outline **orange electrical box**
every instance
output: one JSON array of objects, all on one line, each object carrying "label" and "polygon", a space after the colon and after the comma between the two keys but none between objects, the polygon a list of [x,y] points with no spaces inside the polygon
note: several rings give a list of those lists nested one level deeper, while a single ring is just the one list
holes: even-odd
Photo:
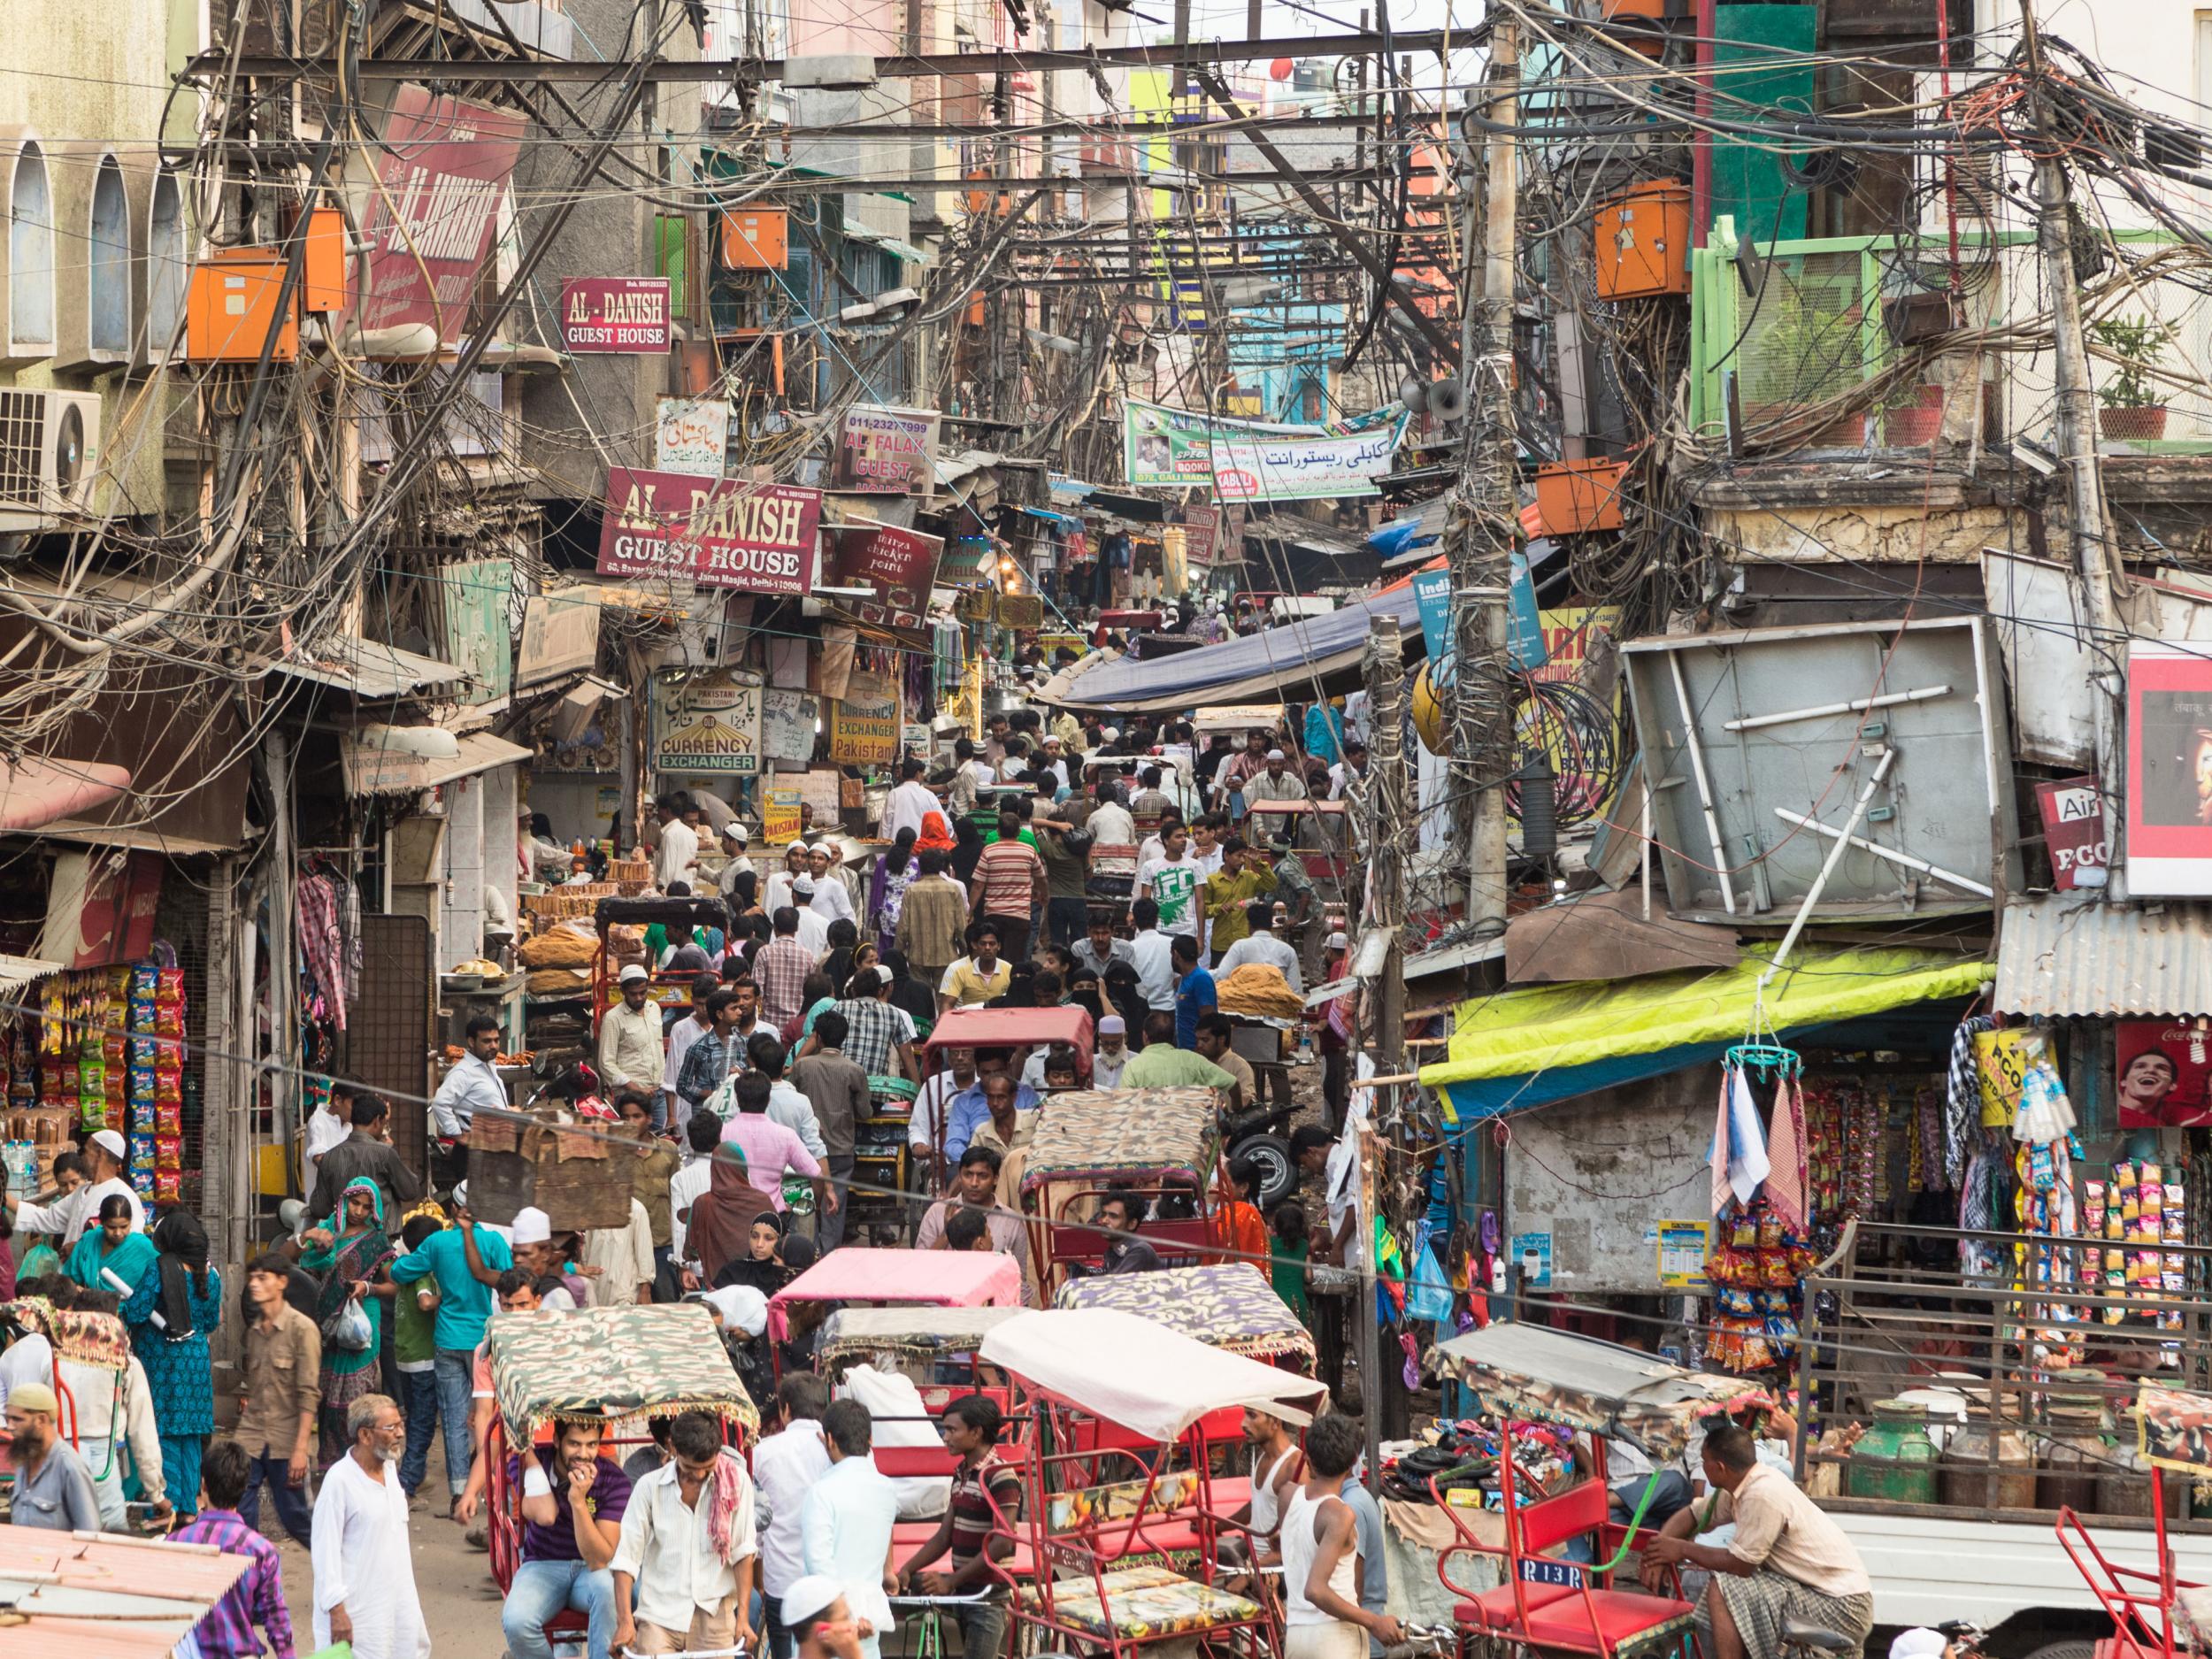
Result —
[{"label": "orange electrical box", "polygon": [[[188,298],[187,357],[193,361],[257,360],[272,327],[287,264],[280,250],[256,248],[219,251],[192,269]],[[299,348],[296,309],[284,317],[272,352],[274,361],[294,361]]]},{"label": "orange electrical box", "polygon": [[761,209],[724,213],[722,220],[722,264],[728,269],[784,270],[788,268],[788,214],[785,209]]},{"label": "orange electrical box", "polygon": [[1662,55],[1665,38],[1655,27],[1670,15],[1670,0],[1601,0],[1600,13],[1605,23],[1624,26],[1618,31],[1624,43],[1642,55],[1655,58]]},{"label": "orange electrical box", "polygon": [[302,309],[313,313],[342,311],[347,303],[349,265],[342,214],[335,208],[320,208],[310,213],[305,243],[302,292]]},{"label": "orange electrical box", "polygon": [[1613,299],[1689,292],[1690,191],[1680,181],[1666,180],[1640,186],[1596,210],[1594,234],[1597,291],[1600,298]]},{"label": "orange electrical box", "polygon": [[1627,467],[1624,462],[1600,459],[1565,462],[1539,466],[1535,477],[1536,509],[1546,534],[1553,535],[1617,530],[1624,526],[1620,489]]}]

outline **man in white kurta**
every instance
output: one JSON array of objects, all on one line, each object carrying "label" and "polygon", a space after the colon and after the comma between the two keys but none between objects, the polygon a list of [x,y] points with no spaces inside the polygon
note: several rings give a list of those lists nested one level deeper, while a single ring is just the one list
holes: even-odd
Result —
[{"label": "man in white kurta", "polygon": [[348,1409],[348,1426],[353,1432],[351,1449],[326,1474],[314,1508],[312,1525],[313,1635],[318,1649],[349,1640],[355,1659],[429,1659],[431,1646],[415,1585],[408,1525],[408,1502],[396,1474],[405,1441],[404,1422],[396,1403],[385,1394],[368,1394],[353,1401]]}]

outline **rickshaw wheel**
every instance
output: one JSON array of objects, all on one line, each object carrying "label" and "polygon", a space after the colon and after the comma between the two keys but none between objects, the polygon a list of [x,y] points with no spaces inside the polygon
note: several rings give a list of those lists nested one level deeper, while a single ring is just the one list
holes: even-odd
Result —
[{"label": "rickshaw wheel", "polygon": [[1257,1205],[1263,1215],[1289,1194],[1296,1184],[1297,1176],[1290,1143],[1282,1136],[1266,1133],[1251,1135],[1237,1142],[1231,1149],[1231,1157],[1249,1159],[1258,1169],[1261,1178]]}]

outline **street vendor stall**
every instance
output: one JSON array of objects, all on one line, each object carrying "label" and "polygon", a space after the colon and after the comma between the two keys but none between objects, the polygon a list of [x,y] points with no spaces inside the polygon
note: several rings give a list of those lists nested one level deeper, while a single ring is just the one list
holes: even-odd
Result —
[{"label": "street vendor stall", "polygon": [[1085,1224],[1096,1200],[1115,1190],[1145,1200],[1150,1212],[1136,1230],[1164,1255],[1194,1260],[1218,1240],[1207,1208],[1221,1161],[1218,1102],[1215,1090],[1201,1087],[1065,1092],[1045,1100],[1028,1147],[1021,1189],[1024,1207],[1031,1216],[1032,1260],[1041,1285],[1052,1289],[1054,1270],[1098,1261],[1110,1241]]},{"label": "street vendor stall", "polygon": [[1258,1267],[1240,1262],[1168,1269],[1155,1273],[1096,1277],[1073,1280],[1061,1286],[1052,1304],[1057,1309],[1108,1309],[1139,1315],[1221,1351],[1251,1357],[1302,1374],[1310,1374],[1317,1356],[1312,1338]]}]

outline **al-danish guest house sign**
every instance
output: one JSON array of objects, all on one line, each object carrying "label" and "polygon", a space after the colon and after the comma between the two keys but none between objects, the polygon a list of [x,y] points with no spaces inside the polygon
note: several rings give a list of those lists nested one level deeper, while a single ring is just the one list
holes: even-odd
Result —
[{"label": "al-danish guest house sign", "polygon": [[665,354],[671,348],[671,286],[667,278],[586,278],[568,280],[563,286],[559,313],[563,348],[571,354]]}]

